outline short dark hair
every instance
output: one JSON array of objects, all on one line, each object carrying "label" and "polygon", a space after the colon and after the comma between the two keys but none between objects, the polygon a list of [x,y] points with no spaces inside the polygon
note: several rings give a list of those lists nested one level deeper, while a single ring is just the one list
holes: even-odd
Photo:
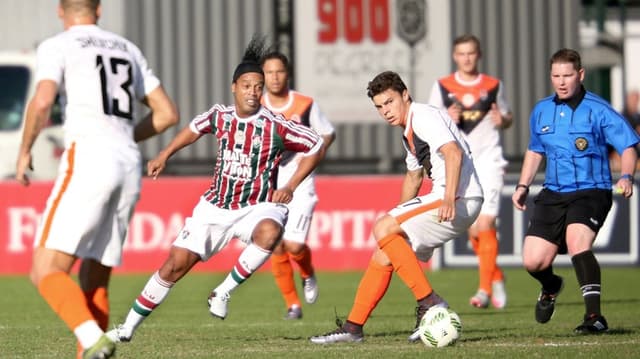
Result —
[{"label": "short dark hair", "polygon": [[576,51],[572,49],[564,48],[557,51],[551,56],[550,61],[550,69],[554,63],[568,63],[572,64],[575,70],[578,71],[582,69],[581,60],[580,54]]},{"label": "short dark hair", "polygon": [[264,76],[260,62],[263,56],[265,49],[265,37],[257,34],[254,34],[250,42],[244,52],[241,63],[235,69],[232,79],[232,83],[235,83],[239,77],[245,73],[253,72],[254,73],[258,73]]},{"label": "short dark hair", "polygon": [[369,98],[373,99],[373,97],[389,89],[399,92],[401,94],[407,89],[406,85],[397,73],[392,71],[386,71],[381,73],[374,77],[374,79],[369,82],[367,88],[367,94]]},{"label": "short dark hair", "polygon": [[453,45],[454,49],[457,45],[465,43],[473,43],[476,47],[477,52],[481,55],[481,47],[480,40],[475,36],[471,34],[464,34],[454,39]]},{"label": "short dark hair", "polygon": [[262,58],[260,62],[260,63],[263,67],[265,63],[268,60],[276,59],[281,61],[288,73],[290,71],[289,64],[289,60],[287,56],[281,52],[277,50],[273,49],[271,49],[267,51],[267,52]]}]

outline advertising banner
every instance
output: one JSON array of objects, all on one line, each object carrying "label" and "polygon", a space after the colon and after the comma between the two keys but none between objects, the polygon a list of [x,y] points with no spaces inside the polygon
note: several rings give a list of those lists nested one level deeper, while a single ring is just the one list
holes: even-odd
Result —
[{"label": "advertising banner", "polygon": [[[376,245],[371,233],[372,227],[378,217],[396,205],[400,195],[402,176],[355,176],[351,177],[318,177],[316,181],[320,201],[317,206],[308,239],[313,255],[313,262],[317,270],[361,270],[365,268]],[[210,179],[202,176],[201,178],[161,178],[157,180],[143,180],[141,198],[130,223],[123,259],[123,265],[116,270],[122,272],[149,272],[157,269],[163,262],[173,241],[201,195],[208,188]],[[0,182],[0,273],[28,273],[31,263],[31,250],[38,222],[43,211],[48,194],[52,186],[52,182],[36,182],[27,188],[12,182]],[[205,263],[198,264],[194,270],[228,271],[233,265],[244,245],[239,241],[232,241],[228,247]],[[423,191],[430,191],[430,182],[426,182]]]}]

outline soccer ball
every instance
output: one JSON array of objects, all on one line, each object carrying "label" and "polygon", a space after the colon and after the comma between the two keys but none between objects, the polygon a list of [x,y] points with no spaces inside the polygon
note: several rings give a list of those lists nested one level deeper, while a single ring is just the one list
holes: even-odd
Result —
[{"label": "soccer ball", "polygon": [[447,308],[437,307],[431,307],[422,318],[419,326],[420,338],[427,347],[443,347],[453,345],[460,337],[462,330],[462,324],[460,318],[457,313]]}]

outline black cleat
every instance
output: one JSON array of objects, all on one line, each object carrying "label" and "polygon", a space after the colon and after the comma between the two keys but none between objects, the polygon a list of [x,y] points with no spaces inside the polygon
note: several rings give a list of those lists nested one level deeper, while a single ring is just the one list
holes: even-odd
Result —
[{"label": "black cleat", "polygon": [[588,314],[590,315],[585,315],[583,323],[576,327],[574,331],[577,334],[599,334],[608,331],[608,325],[606,319],[602,315],[596,314]]},{"label": "black cleat", "polygon": [[554,313],[556,299],[562,290],[564,286],[564,281],[562,277],[559,277],[561,282],[559,289],[555,292],[548,292],[543,289],[541,291],[535,307],[535,318],[537,322],[541,323],[545,323],[549,321],[552,317]]}]

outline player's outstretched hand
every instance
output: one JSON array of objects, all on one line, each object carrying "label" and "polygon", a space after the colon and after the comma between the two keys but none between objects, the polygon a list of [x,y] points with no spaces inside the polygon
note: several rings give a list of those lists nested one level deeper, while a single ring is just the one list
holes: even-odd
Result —
[{"label": "player's outstretched hand", "polygon": [[166,163],[166,161],[160,158],[156,157],[148,162],[147,166],[147,170],[148,176],[151,176],[155,180],[165,167]]}]

